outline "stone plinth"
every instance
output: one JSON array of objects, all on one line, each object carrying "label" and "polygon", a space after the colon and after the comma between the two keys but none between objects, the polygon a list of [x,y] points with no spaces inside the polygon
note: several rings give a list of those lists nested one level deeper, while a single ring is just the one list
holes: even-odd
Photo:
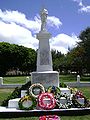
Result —
[{"label": "stone plinth", "polygon": [[68,88],[60,88],[61,94],[66,94],[70,96],[71,94],[70,89]]},{"label": "stone plinth", "polygon": [[32,72],[31,77],[31,84],[37,83],[41,83],[45,88],[48,88],[50,86],[55,86],[59,87],[59,73],[56,71],[46,71],[44,72]]},{"label": "stone plinth", "polygon": [[8,108],[17,108],[18,109],[19,108],[18,103],[20,99],[21,98],[15,98],[17,99],[12,99],[8,101]]}]

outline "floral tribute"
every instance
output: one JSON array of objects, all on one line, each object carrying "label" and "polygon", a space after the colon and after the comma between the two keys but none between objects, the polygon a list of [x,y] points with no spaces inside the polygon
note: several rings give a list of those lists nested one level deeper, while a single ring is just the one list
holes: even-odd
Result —
[{"label": "floral tribute", "polygon": [[60,120],[60,118],[56,115],[48,115],[46,116],[41,116],[40,115],[39,120]]},{"label": "floral tribute", "polygon": [[[32,97],[37,98],[39,94],[45,92],[45,89],[42,84],[38,83],[34,84],[32,84],[29,89],[29,93]],[[35,89],[39,90],[38,94],[35,94],[34,91]]]},{"label": "floral tribute", "polygon": [[[55,108],[56,104],[56,101],[53,94],[51,93],[45,92],[47,93],[43,93],[39,95],[38,100],[38,106],[43,109],[47,110]],[[45,102],[45,99],[49,100]]]},{"label": "floral tribute", "polygon": [[18,105],[19,103],[19,108],[23,110],[30,110],[39,108],[44,110],[59,109],[77,108],[81,108],[90,107],[90,101],[85,97],[81,91],[79,91],[75,88],[69,88],[71,92],[71,94],[69,95],[66,93],[62,94],[59,87],[54,86],[50,86],[46,91],[42,84],[38,83],[34,84],[32,84],[29,89],[29,93],[28,95],[23,97],[20,99]]},{"label": "floral tribute", "polygon": [[30,110],[34,109],[36,105],[36,100],[32,97],[27,95],[23,97],[19,100],[18,104],[20,109],[23,110]]}]

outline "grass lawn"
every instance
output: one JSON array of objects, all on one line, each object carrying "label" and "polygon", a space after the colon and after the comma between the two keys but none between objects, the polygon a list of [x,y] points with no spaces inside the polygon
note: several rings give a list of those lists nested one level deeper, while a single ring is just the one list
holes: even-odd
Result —
[{"label": "grass lawn", "polygon": [[[17,84],[16,83],[22,84],[26,82],[26,76],[24,77],[4,77],[4,84],[13,84],[11,83],[15,84],[13,83]],[[85,120],[90,120],[90,115],[86,115],[82,116],[63,116],[59,117],[62,119],[60,120],[82,120],[80,119]],[[2,100],[3,101],[6,97],[7,99],[8,94],[9,96],[13,90],[14,89],[0,89],[0,104]],[[60,81],[64,81],[62,82],[68,81],[66,82],[76,81],[76,76],[70,75],[60,75]],[[5,118],[3,119],[2,117],[0,120],[36,120],[40,119],[37,117],[25,117],[27,118],[22,117],[20,118],[10,118],[12,119],[8,118],[7,119]],[[85,94],[83,95],[86,95],[90,100],[90,87],[85,87],[81,88],[77,88],[80,90]],[[90,77],[86,80],[86,78],[83,78],[83,82],[84,81],[90,81]]]},{"label": "grass lawn", "polygon": [[4,81],[4,84],[21,84],[26,83],[26,76],[22,76],[18,77],[6,77],[2,78],[4,79],[3,83]]},{"label": "grass lawn", "polygon": [[[75,75],[60,75],[59,78],[61,82],[76,82],[77,80],[77,76]],[[82,76],[81,77],[80,81],[85,82],[90,82],[90,77],[86,76],[88,77]]]}]

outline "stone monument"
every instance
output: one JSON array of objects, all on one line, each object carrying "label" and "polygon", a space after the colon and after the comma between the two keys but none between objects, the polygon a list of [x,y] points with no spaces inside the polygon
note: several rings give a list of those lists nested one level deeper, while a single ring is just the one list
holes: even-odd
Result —
[{"label": "stone monument", "polygon": [[46,88],[48,88],[50,86],[55,86],[59,87],[59,73],[57,71],[53,71],[52,62],[52,58],[50,49],[49,40],[51,38],[51,34],[47,31],[46,27],[47,19],[48,11],[46,9],[42,9],[40,13],[41,21],[41,29],[39,33],[37,34],[37,38],[39,41],[39,45],[37,57],[37,70],[36,72],[32,72],[31,77],[31,82],[32,84],[36,83],[40,83]]}]

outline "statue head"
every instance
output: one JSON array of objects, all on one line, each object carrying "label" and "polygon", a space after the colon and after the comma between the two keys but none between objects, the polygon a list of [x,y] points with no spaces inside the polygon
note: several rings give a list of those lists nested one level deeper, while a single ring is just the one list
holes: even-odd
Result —
[{"label": "statue head", "polygon": [[47,9],[42,9],[41,11],[41,15],[46,14],[44,15],[48,15],[48,13]]}]

